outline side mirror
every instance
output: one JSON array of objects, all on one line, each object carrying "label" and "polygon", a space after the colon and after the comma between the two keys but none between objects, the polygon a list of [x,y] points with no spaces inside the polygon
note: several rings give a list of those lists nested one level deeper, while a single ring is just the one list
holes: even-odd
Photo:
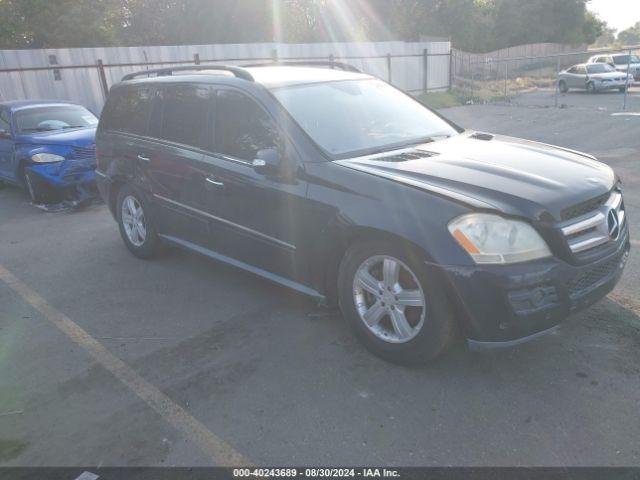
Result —
[{"label": "side mirror", "polygon": [[11,139],[12,137],[11,133],[9,131],[2,129],[0,129],[0,139]]},{"label": "side mirror", "polygon": [[257,158],[252,161],[252,166],[256,172],[265,175],[277,173],[281,169],[282,160],[278,150],[273,148],[259,150],[256,154]]}]

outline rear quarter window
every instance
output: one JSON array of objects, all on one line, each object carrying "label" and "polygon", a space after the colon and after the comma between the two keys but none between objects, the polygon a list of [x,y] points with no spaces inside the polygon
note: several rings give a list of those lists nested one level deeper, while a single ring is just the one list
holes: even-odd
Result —
[{"label": "rear quarter window", "polygon": [[153,96],[153,88],[146,86],[120,88],[112,91],[105,106],[100,127],[101,129],[143,135],[147,135]]}]

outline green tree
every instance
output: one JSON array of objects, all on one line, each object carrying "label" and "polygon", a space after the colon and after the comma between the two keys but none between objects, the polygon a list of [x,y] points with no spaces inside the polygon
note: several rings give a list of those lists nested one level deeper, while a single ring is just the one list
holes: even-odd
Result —
[{"label": "green tree", "polygon": [[472,51],[486,51],[509,46],[538,42],[591,43],[603,32],[604,24],[586,9],[586,0],[168,0],[0,0],[0,48],[29,48],[128,45],[163,45],[260,42],[268,41],[305,42],[404,40],[417,40],[422,36],[449,37],[457,48]]},{"label": "green tree", "polygon": [[116,34],[120,19],[121,2],[117,0],[84,0],[79,2],[75,0],[0,0],[0,48],[88,47],[115,44],[117,40]]},{"label": "green tree", "polygon": [[617,36],[618,41],[624,45],[640,45],[640,22],[637,22],[631,27],[619,32],[618,37]]},{"label": "green tree", "polygon": [[604,47],[612,45],[616,42],[616,31],[614,28],[610,27],[604,22],[602,28],[602,33],[597,37],[592,46],[599,47]]}]

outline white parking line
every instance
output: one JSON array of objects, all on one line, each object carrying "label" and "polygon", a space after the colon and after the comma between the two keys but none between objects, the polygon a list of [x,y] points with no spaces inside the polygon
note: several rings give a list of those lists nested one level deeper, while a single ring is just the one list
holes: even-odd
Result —
[{"label": "white parking line", "polygon": [[170,398],[138,374],[124,362],[110,352],[101,344],[67,316],[46,302],[46,300],[7,269],[0,265],[0,279],[5,283],[25,301],[39,312],[50,322],[93,357],[100,365],[109,371],[123,384],[140,398],[170,424],[182,433],[220,466],[247,466],[251,463],[224,441],[209,430],[200,422]]}]

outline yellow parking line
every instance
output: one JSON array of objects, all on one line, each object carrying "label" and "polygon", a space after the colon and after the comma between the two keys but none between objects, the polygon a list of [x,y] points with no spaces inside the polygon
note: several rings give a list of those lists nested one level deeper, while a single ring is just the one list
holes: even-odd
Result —
[{"label": "yellow parking line", "polygon": [[68,317],[47,303],[45,299],[0,264],[0,279],[5,283],[26,302],[42,314],[45,318],[86,351],[103,367],[109,371],[120,381],[175,428],[183,433],[205,453],[213,458],[217,465],[232,466],[243,466],[250,465],[249,461],[224,441],[209,430],[199,421],[157,388],[145,380],[124,362],[109,352],[106,348]]}]

